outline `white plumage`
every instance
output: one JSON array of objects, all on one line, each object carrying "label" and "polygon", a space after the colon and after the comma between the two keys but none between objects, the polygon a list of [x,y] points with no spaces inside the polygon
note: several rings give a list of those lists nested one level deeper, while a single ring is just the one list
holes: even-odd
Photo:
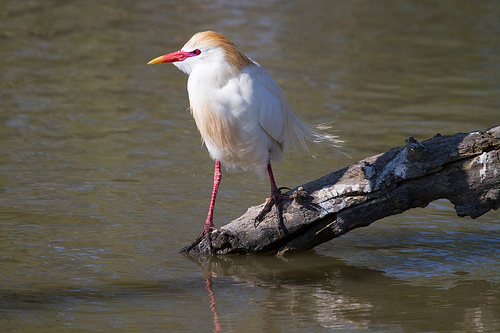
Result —
[{"label": "white plumage", "polygon": [[[281,162],[284,148],[298,141],[305,146],[306,141],[338,143],[335,137],[315,131],[291,112],[282,92],[278,85],[261,66],[238,51],[234,43],[221,34],[211,31],[196,33],[179,51],[153,59],[150,64],[170,62],[190,76],[187,85],[191,111],[201,135],[212,158],[229,168],[251,168],[261,175],[269,172],[271,183],[271,205],[276,203],[279,218],[281,223],[281,211],[279,205],[281,195],[275,185],[270,165],[270,161]],[[214,229],[212,218],[213,205],[211,204],[204,231],[188,250],[198,243],[204,234],[208,235],[209,248],[211,252],[210,231]],[[214,191],[212,198],[214,202],[219,181],[214,178]]]}]

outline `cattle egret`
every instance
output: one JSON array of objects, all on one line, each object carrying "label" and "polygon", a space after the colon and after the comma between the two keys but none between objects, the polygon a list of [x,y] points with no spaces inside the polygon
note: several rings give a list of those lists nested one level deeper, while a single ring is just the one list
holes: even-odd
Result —
[{"label": "cattle egret", "polygon": [[201,234],[191,245],[185,248],[183,252],[189,251],[205,237],[207,241],[210,254],[214,254],[210,236],[212,231],[217,229],[213,223],[213,211],[218,188],[221,180],[221,163],[228,169],[239,168],[255,170],[260,175],[269,174],[271,193],[266,205],[255,220],[261,220],[275,205],[279,224],[283,223],[282,216],[281,201],[290,196],[284,196],[276,185],[270,162],[281,162],[284,148],[297,142],[304,146],[306,141],[323,142],[335,145],[339,143],[335,136],[316,131],[292,113],[279,86],[260,65],[246,56],[237,49],[235,44],[223,35],[212,31],[198,32],[178,51],[158,57],[152,60],[147,64],[172,63],[189,76],[187,86],[190,104],[190,109],[203,140],[215,164],[213,189],[208,214]]}]

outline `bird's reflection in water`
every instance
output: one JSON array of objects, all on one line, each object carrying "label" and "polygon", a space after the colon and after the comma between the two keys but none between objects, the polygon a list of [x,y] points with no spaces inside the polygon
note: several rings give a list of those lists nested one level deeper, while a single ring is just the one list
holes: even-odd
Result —
[{"label": "bird's reflection in water", "polygon": [[[240,306],[245,302],[245,307],[261,307],[263,311],[254,309],[253,313],[263,313],[263,320],[253,321],[248,317],[244,325],[255,325],[247,329],[254,331],[281,331],[291,325],[296,328],[305,325],[319,326],[326,329],[355,330],[386,327],[383,318],[393,318],[397,313],[398,323],[397,331],[430,331],[442,324],[443,316],[454,319],[448,323],[473,332],[477,327],[470,322],[470,315],[480,307],[485,320],[495,322],[494,318],[498,315],[496,297],[486,303],[472,298],[468,303],[456,303],[456,299],[462,299],[464,294],[476,295],[489,294],[492,286],[485,282],[481,290],[466,282],[458,284],[454,287],[438,289],[433,285],[423,285],[388,276],[382,271],[353,266],[337,258],[312,252],[288,257],[249,255],[217,256],[185,255],[202,269],[210,301],[210,307],[214,317],[215,332],[219,332],[225,324],[224,317],[228,320],[238,317],[239,325],[242,319],[234,313],[246,310]],[[455,306],[444,306],[430,316],[427,309],[434,306],[437,298],[442,304],[455,304]],[[236,304],[229,313],[220,315],[221,304]],[[261,298],[255,297],[255,288],[265,291],[265,296]],[[214,285],[220,289],[219,300],[214,290]],[[221,295],[232,294],[231,298],[220,299]],[[427,316],[428,320],[421,321],[422,316]],[[221,279],[219,286],[214,278]],[[250,287],[253,291],[245,290]]]},{"label": "bird's reflection in water", "polygon": [[[343,277],[353,270],[359,272],[380,274],[379,272],[353,268],[345,265],[336,259],[311,253],[288,258],[269,256],[246,256],[242,255],[209,257],[197,254],[185,255],[202,269],[206,289],[210,298],[210,307],[214,317],[214,332],[218,332],[223,328],[217,308],[217,301],[212,278],[217,277],[231,277],[234,281],[250,287],[264,288],[267,296],[258,303],[266,310],[263,312],[265,329],[273,329],[280,330],[280,323],[276,321],[277,317],[284,312],[290,314],[294,320],[300,320],[301,316],[307,316],[324,327],[362,328],[367,326],[366,320],[356,321],[343,316],[343,310],[369,310],[373,307],[370,302],[361,300],[356,297],[343,295],[343,288],[339,288]],[[339,263],[344,266],[339,268]]]},{"label": "bird's reflection in water", "polygon": [[219,318],[219,314],[216,307],[217,303],[215,292],[214,293],[212,279],[214,276],[214,272],[209,268],[214,257],[207,257],[199,254],[195,255],[191,254],[186,254],[186,257],[198,265],[202,270],[203,274],[203,278],[205,281],[205,289],[207,290],[210,300],[210,309],[213,314],[214,318],[213,322],[215,327],[213,331],[215,333],[220,332],[221,328],[222,329]]},{"label": "bird's reflection in water", "polygon": [[210,308],[214,316],[214,324],[215,328],[213,331],[214,333],[219,332],[220,332],[221,328],[220,322],[219,319],[219,314],[216,308],[217,301],[216,300],[215,294],[213,289],[212,276],[212,272],[209,271],[205,269],[203,269],[203,277],[205,280],[206,284],[205,286],[210,298]]}]

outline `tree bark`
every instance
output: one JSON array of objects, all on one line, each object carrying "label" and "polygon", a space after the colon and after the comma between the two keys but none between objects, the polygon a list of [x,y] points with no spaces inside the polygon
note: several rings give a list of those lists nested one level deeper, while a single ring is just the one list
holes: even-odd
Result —
[{"label": "tree bark", "polygon": [[[368,226],[373,222],[388,216],[398,214],[415,207],[425,207],[434,200],[446,198],[453,204],[458,215],[476,218],[491,210],[500,208],[500,125],[482,132],[460,133],[450,136],[437,135],[421,143],[411,137],[405,140],[406,145],[372,157],[367,158],[341,170],[331,173],[288,192],[295,198],[283,202],[283,225],[278,225],[275,208],[259,223],[255,219],[264,204],[249,208],[245,214],[212,233],[212,244],[216,254],[245,253],[262,253],[283,254],[306,251],[357,228]],[[207,253],[207,242],[203,241],[189,252]]]}]

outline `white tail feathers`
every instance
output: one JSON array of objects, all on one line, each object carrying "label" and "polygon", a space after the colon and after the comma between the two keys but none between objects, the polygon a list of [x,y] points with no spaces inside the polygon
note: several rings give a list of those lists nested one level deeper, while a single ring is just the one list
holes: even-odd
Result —
[{"label": "white tail feathers", "polygon": [[319,124],[315,129],[291,113],[288,114],[287,125],[288,125],[286,143],[294,148],[302,147],[308,153],[312,156],[315,157],[310,151],[307,143],[309,142],[325,144],[334,147],[339,147],[342,145],[343,141],[338,138],[338,136],[331,133],[331,124]]}]

